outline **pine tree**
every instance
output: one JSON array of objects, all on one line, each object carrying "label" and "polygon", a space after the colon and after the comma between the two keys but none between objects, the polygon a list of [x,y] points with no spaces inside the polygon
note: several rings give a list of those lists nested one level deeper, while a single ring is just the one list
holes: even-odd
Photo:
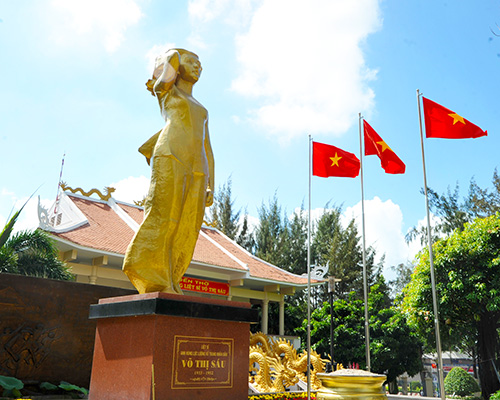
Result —
[{"label": "pine tree", "polygon": [[252,232],[249,225],[248,220],[248,214],[246,210],[241,223],[241,228],[235,241],[241,246],[248,251],[253,254],[255,247],[255,240]]},{"label": "pine tree", "polygon": [[286,219],[282,215],[282,210],[275,193],[273,198],[267,206],[263,203],[258,210],[259,218],[259,224],[256,229],[255,233],[256,249],[256,256],[270,263],[280,267],[284,266],[283,263],[283,249],[286,245],[287,227]]},{"label": "pine tree", "polygon": [[[329,270],[328,275],[342,280],[336,284],[336,290],[335,295],[339,298],[346,299],[351,291],[355,291],[359,298],[363,298],[363,284],[362,249],[361,240],[356,227],[354,219],[350,221],[346,228],[342,227],[341,216],[341,207],[336,207],[332,209],[325,209],[325,211],[318,221],[313,237],[312,244],[312,259],[316,264],[323,265],[329,265]],[[372,284],[374,280],[381,272],[381,265],[375,266],[375,250],[370,247],[366,249],[366,261],[368,280],[368,285]],[[325,289],[322,295],[323,300],[327,299]]]},{"label": "pine tree", "polygon": [[283,268],[293,273],[300,275],[307,273],[307,228],[308,222],[304,208],[301,206],[293,215],[288,227],[288,233],[284,239],[287,243],[286,244],[287,251],[283,256]]},{"label": "pine tree", "polygon": [[233,208],[234,206],[234,201],[232,198],[232,180],[230,176],[225,184],[224,183],[214,195],[214,203],[210,209],[211,217],[211,223],[217,227],[222,232],[231,239],[235,239],[239,228],[238,224],[240,213],[240,211],[235,212]]}]

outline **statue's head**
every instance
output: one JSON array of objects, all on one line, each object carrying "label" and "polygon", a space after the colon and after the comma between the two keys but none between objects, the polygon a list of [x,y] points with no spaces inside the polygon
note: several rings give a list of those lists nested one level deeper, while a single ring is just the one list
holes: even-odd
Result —
[{"label": "statue's head", "polygon": [[167,51],[156,58],[153,75],[152,79],[147,82],[147,89],[153,93],[153,87],[154,83],[161,75],[165,64],[176,51],[180,56],[180,63],[177,80],[182,79],[192,83],[196,83],[200,76],[202,70],[198,55],[190,51],[180,48],[174,48]]},{"label": "statue's head", "polygon": [[188,82],[195,83],[197,82],[201,74],[202,69],[201,64],[198,57],[195,53],[182,49],[175,49],[180,53],[181,62],[179,68],[179,75],[177,79],[181,78]]}]

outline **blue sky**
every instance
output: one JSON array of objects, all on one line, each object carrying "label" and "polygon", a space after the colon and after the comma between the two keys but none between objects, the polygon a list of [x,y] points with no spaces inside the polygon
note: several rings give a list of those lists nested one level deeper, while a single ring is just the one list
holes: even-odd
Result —
[{"label": "blue sky", "polygon": [[[473,176],[481,187],[490,187],[493,172],[499,163],[500,39],[492,31],[500,35],[500,1],[440,1],[312,0],[307,2],[291,0],[200,0],[168,2],[156,0],[35,0],[19,2],[0,0],[0,165],[3,173],[0,188],[0,224],[4,223],[12,209],[20,206],[37,187],[43,203],[48,204],[55,200],[62,156],[66,154],[63,179],[70,186],[88,189],[116,186],[115,198],[130,201],[143,198],[150,172],[137,148],[164,125],[155,100],[143,85],[151,75],[154,57],[172,46],[188,48],[198,54],[204,69],[193,95],[209,110],[211,139],[215,154],[217,188],[231,176],[236,206],[257,217],[257,208],[275,195],[289,214],[303,203],[307,208],[308,190],[308,136],[359,155],[358,112],[362,114],[407,165],[405,175],[385,175],[376,156],[364,158],[367,240],[386,256],[387,266],[408,260],[419,245],[405,246],[403,235],[426,216],[424,198],[419,192],[423,182],[416,90],[488,130],[488,137],[472,140],[425,140],[429,186],[441,193],[458,181],[464,194]],[[347,217],[360,215],[360,179],[312,178],[312,209],[319,209],[329,204],[343,204]],[[36,199],[29,202],[18,228],[36,227]]]}]

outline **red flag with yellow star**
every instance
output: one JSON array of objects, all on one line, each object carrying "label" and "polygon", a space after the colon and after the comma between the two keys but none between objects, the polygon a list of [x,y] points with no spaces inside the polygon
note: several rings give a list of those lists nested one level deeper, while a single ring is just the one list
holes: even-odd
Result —
[{"label": "red flag with yellow star", "polygon": [[484,131],[480,128],[464,118],[450,110],[422,96],[424,111],[426,134],[426,138],[441,138],[456,139],[475,138],[485,136],[487,136],[487,131]]},{"label": "red flag with yellow star", "polygon": [[365,154],[366,156],[371,155],[376,155],[380,158],[382,167],[386,173],[395,174],[404,174],[406,166],[402,161],[386,143],[381,138],[375,130],[363,119],[364,132]]},{"label": "red flag with yellow star", "polygon": [[317,142],[313,142],[313,176],[328,177],[332,176],[341,177],[357,177],[360,170],[360,160],[352,153],[347,152],[337,147]]}]

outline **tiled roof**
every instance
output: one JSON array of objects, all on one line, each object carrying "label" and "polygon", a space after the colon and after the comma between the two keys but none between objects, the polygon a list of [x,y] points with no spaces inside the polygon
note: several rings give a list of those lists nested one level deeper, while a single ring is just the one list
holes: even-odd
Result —
[{"label": "tiled roof", "polygon": [[291,282],[299,284],[307,284],[307,279],[290,273],[284,270],[266,262],[254,256],[242,248],[229,238],[218,231],[213,229],[203,229],[203,232],[220,245],[232,254],[238,259],[246,264],[250,271],[251,276],[260,278],[280,281],[285,282]]},{"label": "tiled roof", "polygon": [[[50,232],[55,236],[80,246],[123,255],[133,237],[134,232],[106,202],[86,197],[66,193],[70,199],[87,218],[87,223],[74,229],[64,232]],[[268,263],[252,255],[216,229],[203,227],[200,233],[193,256],[193,262],[208,265],[213,265],[243,272],[248,270],[250,276],[255,278],[292,284],[301,285],[307,284],[307,279],[290,273]],[[138,224],[142,223],[143,212],[141,208],[119,202],[115,202],[122,209]]]},{"label": "tiled roof", "polygon": [[248,269],[229,255],[222,249],[216,246],[206,237],[206,232],[210,230],[206,228],[202,228],[195,249],[193,256],[193,261],[206,264],[219,266],[244,271]]},{"label": "tiled roof", "polygon": [[84,215],[87,219],[88,223],[69,231],[61,233],[52,232],[51,234],[81,246],[113,253],[124,254],[129,244],[133,237],[134,232],[105,202],[97,201],[91,198],[83,198],[67,194],[68,196]]},{"label": "tiled roof", "polygon": [[143,219],[143,209],[136,206],[132,206],[122,203],[118,203],[119,207],[123,209],[133,220],[139,224],[141,224]]}]

